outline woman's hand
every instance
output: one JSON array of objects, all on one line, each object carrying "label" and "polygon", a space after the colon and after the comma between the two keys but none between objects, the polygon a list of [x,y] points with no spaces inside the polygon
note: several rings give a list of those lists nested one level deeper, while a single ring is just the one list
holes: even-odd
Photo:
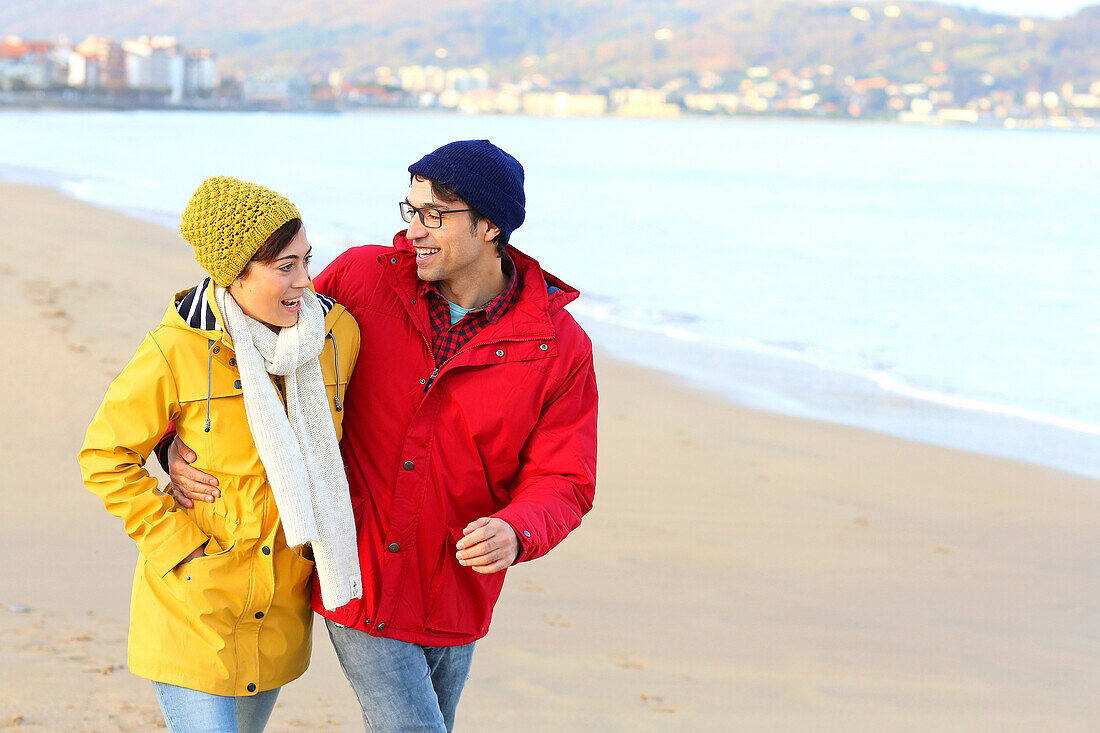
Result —
[{"label": "woman's hand", "polygon": [[178,568],[195,559],[205,556],[205,545],[202,545],[191,553],[179,563],[175,566]]}]

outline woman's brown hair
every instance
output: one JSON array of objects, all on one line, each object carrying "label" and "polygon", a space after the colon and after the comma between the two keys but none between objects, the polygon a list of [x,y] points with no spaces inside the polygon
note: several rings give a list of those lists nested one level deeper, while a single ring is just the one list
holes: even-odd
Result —
[{"label": "woman's brown hair", "polygon": [[241,274],[242,277],[248,273],[249,268],[253,262],[266,263],[276,260],[302,228],[302,220],[298,218],[293,218],[286,222],[268,237],[251,259]]}]

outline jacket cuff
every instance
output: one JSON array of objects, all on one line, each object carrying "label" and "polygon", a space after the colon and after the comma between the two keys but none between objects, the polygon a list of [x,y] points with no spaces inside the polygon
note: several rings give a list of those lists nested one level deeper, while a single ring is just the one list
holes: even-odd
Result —
[{"label": "jacket cuff", "polygon": [[534,559],[533,555],[530,551],[534,546],[534,542],[531,531],[524,526],[513,513],[509,512],[507,508],[490,516],[501,519],[507,523],[514,531],[519,547],[519,551],[516,556],[511,565],[515,565],[526,560]]},{"label": "jacket cuff", "polygon": [[522,540],[522,536],[518,531],[516,534],[517,537],[518,551],[515,558],[511,564],[514,565],[520,562],[523,556],[524,552],[524,543]]},{"label": "jacket cuff", "polygon": [[168,451],[171,444],[176,435],[173,423],[169,423],[169,429],[161,439],[154,449],[158,462],[165,473],[169,474],[168,457]]}]

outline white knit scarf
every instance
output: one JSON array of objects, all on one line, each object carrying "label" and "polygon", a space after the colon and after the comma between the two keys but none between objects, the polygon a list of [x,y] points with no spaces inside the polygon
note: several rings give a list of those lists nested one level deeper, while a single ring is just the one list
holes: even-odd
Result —
[{"label": "white knit scarf", "polygon": [[[330,611],[362,596],[362,584],[350,496],[319,360],[326,338],[324,313],[314,293],[308,290],[303,292],[297,324],[275,331],[246,315],[225,288],[215,285],[215,297],[225,328],[231,336],[239,370],[247,420],[277,506],[287,543],[290,547],[312,543],[323,604]],[[286,412],[269,374],[284,376]]]}]

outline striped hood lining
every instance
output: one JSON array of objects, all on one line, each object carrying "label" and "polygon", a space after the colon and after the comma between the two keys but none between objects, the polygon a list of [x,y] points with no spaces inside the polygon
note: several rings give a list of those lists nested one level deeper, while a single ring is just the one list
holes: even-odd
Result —
[{"label": "striped hood lining", "polygon": [[[187,292],[175,305],[177,312],[190,327],[208,331],[219,331],[223,330],[214,313],[209,301],[211,278],[207,276],[199,284]],[[324,295],[315,293],[326,317],[336,303],[334,299]]]},{"label": "striped hood lining", "polygon": [[208,277],[201,281],[198,285],[187,292],[182,299],[176,302],[176,309],[180,316],[189,326],[200,330],[215,331],[221,331],[222,327],[216,318],[206,296],[212,278]]}]

